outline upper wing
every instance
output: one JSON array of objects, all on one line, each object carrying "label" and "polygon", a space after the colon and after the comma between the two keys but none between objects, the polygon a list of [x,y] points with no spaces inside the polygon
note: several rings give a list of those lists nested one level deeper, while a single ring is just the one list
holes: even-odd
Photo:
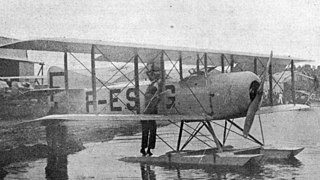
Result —
[{"label": "upper wing", "polygon": [[[93,46],[98,50],[93,51],[97,54],[103,54],[103,56],[98,57],[97,60],[105,60],[107,59],[114,62],[126,62],[132,58],[136,53],[145,62],[154,61],[160,58],[160,53],[164,51],[164,60],[173,60],[175,61],[179,59],[180,55],[184,64],[195,64],[195,60],[200,56],[201,58],[204,53],[207,53],[208,60],[208,64],[217,66],[221,65],[221,55],[230,60],[232,58],[235,63],[252,63],[255,58],[259,58],[263,62],[267,62],[269,55],[267,54],[258,54],[227,51],[220,51],[209,49],[205,49],[185,47],[174,47],[154,45],[145,45],[129,43],[120,43],[101,41],[84,40],[74,39],[56,38],[54,39],[41,39],[22,41],[12,43],[1,46],[0,48],[22,49],[27,50],[52,51],[78,53],[91,53]],[[273,62],[275,63],[287,65],[292,60],[299,62],[312,61],[303,59],[284,56],[273,56]]]}]

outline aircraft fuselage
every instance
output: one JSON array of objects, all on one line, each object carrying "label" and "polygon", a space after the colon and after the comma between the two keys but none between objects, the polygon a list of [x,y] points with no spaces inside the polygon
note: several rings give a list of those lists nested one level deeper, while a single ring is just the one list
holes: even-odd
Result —
[{"label": "aircraft fuselage", "polygon": [[[215,119],[232,118],[245,116],[247,110],[252,98],[250,98],[250,89],[253,82],[260,83],[260,78],[251,72],[236,72],[232,73],[222,73],[208,74],[208,78],[203,75],[196,75],[188,77],[180,81],[176,81],[166,80],[165,90],[165,108],[158,109],[159,114],[172,114],[195,115],[208,115]],[[150,81],[140,81],[139,86],[139,101],[135,95],[136,88],[133,84],[123,83],[105,87],[97,88],[97,96],[98,104],[97,113],[107,114],[110,113],[114,114],[117,113],[122,114],[131,113],[136,113],[139,107],[142,114],[145,108],[145,98],[144,94],[148,86],[151,84]],[[68,113],[95,113],[93,109],[92,90],[88,89],[69,89],[69,98],[66,98],[66,93],[62,93],[55,95],[54,100],[61,107],[58,109],[69,109]],[[159,85],[155,84],[156,88]]]}]

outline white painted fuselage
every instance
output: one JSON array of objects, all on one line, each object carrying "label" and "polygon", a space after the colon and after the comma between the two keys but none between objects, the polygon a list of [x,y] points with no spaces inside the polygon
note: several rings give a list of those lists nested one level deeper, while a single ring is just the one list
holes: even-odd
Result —
[{"label": "white painted fuselage", "polygon": [[[205,75],[194,75],[186,78],[181,81],[174,81],[167,79],[166,82],[164,96],[166,108],[158,108],[159,114],[163,114],[202,115],[208,115],[215,119],[233,118],[245,116],[249,105],[252,99],[250,97],[250,88],[254,81],[260,83],[259,77],[251,72],[235,72],[233,73],[217,73]],[[93,113],[106,114],[110,113],[115,114],[131,114],[136,113],[139,107],[142,114],[145,108],[145,98],[144,94],[148,86],[151,84],[150,81],[140,81],[139,86],[139,100],[135,96],[135,88],[134,84],[125,82],[105,87],[97,87],[97,112],[94,111],[93,106],[92,89],[69,89],[69,97],[67,98],[65,92],[57,94],[53,99],[58,107],[57,111],[66,111],[69,113]],[[156,88],[159,85],[155,84]]]}]

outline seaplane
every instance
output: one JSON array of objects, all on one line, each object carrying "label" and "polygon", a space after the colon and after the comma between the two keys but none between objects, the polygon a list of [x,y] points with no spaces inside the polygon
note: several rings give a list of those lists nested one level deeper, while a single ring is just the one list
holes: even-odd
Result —
[{"label": "seaplane", "polygon": [[[282,149],[266,147],[263,143],[249,133],[256,115],[277,112],[307,109],[306,105],[293,104],[265,107],[260,107],[263,95],[265,83],[268,81],[270,89],[268,91],[270,104],[273,104],[272,91],[273,84],[272,69],[273,65],[283,65],[291,68],[292,76],[292,93],[293,103],[295,98],[294,81],[294,63],[310,61],[304,59],[273,55],[272,51],[268,54],[257,54],[184,47],[170,47],[155,45],[147,45],[85,40],[55,38],[53,39],[41,39],[21,41],[1,46],[0,48],[29,50],[36,51],[51,51],[63,54],[64,71],[56,74],[64,79],[64,87],[60,87],[63,91],[51,97],[49,101],[54,101],[55,114],[50,115],[33,120],[30,122],[41,122],[42,125],[47,126],[54,124],[69,126],[80,124],[98,124],[109,127],[115,124],[124,126],[134,123],[138,124],[144,120],[155,120],[159,122],[167,122],[175,124],[179,127],[176,147],[165,143],[173,150],[162,155],[126,157],[120,160],[128,162],[194,164],[220,166],[242,166],[252,163],[260,163],[267,158],[290,158],[301,152],[303,148]],[[143,114],[145,108],[146,110],[145,95],[146,89],[151,82],[142,77],[145,70],[149,68],[147,64],[156,64],[160,69],[160,78],[156,94],[160,100],[158,106],[158,114]],[[77,60],[91,75],[91,88],[72,88],[69,83],[69,70],[68,63],[70,55]],[[105,62],[116,69],[116,74],[120,73],[126,82],[110,83],[96,76],[96,62]],[[225,145],[228,132],[232,131],[231,127],[241,131],[241,135],[244,139],[257,143],[256,147],[239,149]],[[185,150],[190,141],[200,138],[196,137],[205,129],[209,132],[212,142],[209,149]],[[235,65],[245,63],[254,64],[252,71],[234,72]],[[219,140],[215,127],[217,121],[225,121],[223,138]],[[77,54],[90,54],[91,67],[87,67],[77,58]],[[128,64],[133,64],[133,73],[126,74],[121,70]],[[184,129],[191,123],[198,123],[197,127],[190,133]],[[183,66],[192,66],[196,67],[188,71],[189,75],[185,75]],[[182,139],[183,133],[188,133],[190,137],[183,144]],[[237,118],[245,118],[244,125],[236,124]],[[178,72],[178,79],[170,78],[172,71]],[[259,66],[264,67],[264,71],[259,76],[258,71]],[[171,63],[171,70],[166,70],[166,63]],[[50,76],[50,80],[55,79]]]}]

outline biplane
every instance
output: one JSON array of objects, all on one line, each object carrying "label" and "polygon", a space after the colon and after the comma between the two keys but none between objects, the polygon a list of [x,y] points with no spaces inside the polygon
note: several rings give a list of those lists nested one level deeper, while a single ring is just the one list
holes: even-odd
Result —
[{"label": "biplane", "polygon": [[[260,162],[265,158],[288,158],[294,156],[303,150],[303,148],[289,149],[269,149],[265,147],[263,142],[251,135],[250,131],[255,115],[260,114],[305,109],[309,106],[294,104],[260,108],[263,94],[264,83],[269,79],[269,100],[272,106],[272,66],[278,64],[290,67],[292,74],[292,97],[294,103],[294,63],[308,61],[303,59],[281,56],[256,54],[181,47],[168,47],[156,45],[148,45],[69,39],[37,39],[17,42],[5,45],[0,48],[59,52],[64,54],[64,72],[55,75],[64,77],[64,91],[51,98],[55,103],[57,110],[64,110],[63,114],[52,114],[33,121],[41,121],[45,126],[55,121],[66,125],[85,122],[92,123],[103,122],[107,124],[114,122],[120,122],[124,125],[134,122],[138,123],[142,120],[166,121],[176,124],[179,128],[178,140],[175,148],[166,143],[173,151],[160,156],[142,157],[126,157],[121,160],[132,162],[203,164],[239,166],[254,162]],[[83,54],[90,54],[91,67],[84,67],[91,75],[91,88],[73,89],[70,85],[68,79],[69,68],[68,63],[70,55],[83,65],[85,65],[76,57],[78,53]],[[158,106],[158,115],[142,114],[146,108],[144,94],[150,82],[141,77],[147,68],[147,64],[157,64],[160,69],[160,78],[157,95],[160,99]],[[117,70],[115,74],[120,73],[126,82],[113,84],[99,78],[96,74],[96,62],[106,62]],[[259,145],[257,147],[242,149],[237,149],[225,145],[228,131],[232,131],[231,126],[242,132],[243,138],[253,141]],[[184,150],[191,140],[196,139],[202,129],[207,129],[212,137],[214,148],[195,151]],[[214,121],[225,121],[223,138],[219,139],[214,128]],[[247,63],[254,64],[252,71],[234,72],[235,64]],[[133,64],[134,70],[131,77],[121,70],[129,63]],[[190,123],[199,123],[191,134],[183,128]],[[189,139],[182,145],[181,138],[185,131],[190,135]],[[235,119],[245,116],[245,122],[243,126],[237,124]],[[185,75],[183,66],[191,66],[196,67],[189,71],[189,76]],[[170,74],[174,71],[178,73],[178,79],[170,78]],[[265,68],[259,77],[258,66]],[[170,70],[166,70],[166,63],[172,64]],[[55,79],[50,76],[50,80]]]}]

